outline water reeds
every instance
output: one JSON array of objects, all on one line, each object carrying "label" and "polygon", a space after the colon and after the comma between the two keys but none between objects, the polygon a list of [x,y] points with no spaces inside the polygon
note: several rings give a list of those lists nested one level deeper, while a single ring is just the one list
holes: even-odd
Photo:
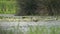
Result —
[{"label": "water reeds", "polygon": [[33,30],[33,27],[30,27],[28,32],[26,33],[31,34],[59,34],[60,32],[60,27],[52,26],[48,28],[49,27],[43,26],[38,26],[40,27],[36,26]]},{"label": "water reeds", "polygon": [[13,26],[12,28],[14,29],[8,30],[4,30],[0,28],[0,34],[25,34],[23,33],[28,34],[60,34],[60,26],[49,26],[51,27],[43,26],[29,26],[29,28],[27,32],[21,32],[23,31],[18,28],[20,28],[19,25],[15,27]]}]

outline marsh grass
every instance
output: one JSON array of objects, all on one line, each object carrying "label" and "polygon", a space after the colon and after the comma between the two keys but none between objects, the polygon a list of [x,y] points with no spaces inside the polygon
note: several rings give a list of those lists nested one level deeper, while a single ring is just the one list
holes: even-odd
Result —
[{"label": "marsh grass", "polygon": [[52,26],[48,27],[44,25],[42,26],[37,25],[39,26],[30,26],[28,27],[28,31],[26,32],[22,32],[21,28],[20,30],[19,27],[20,29],[19,25],[19,23],[16,27],[14,26],[10,27],[14,29],[9,30],[5,29],[7,30],[3,30],[0,26],[0,34],[60,34],[60,26]]},{"label": "marsh grass", "polygon": [[49,27],[43,26],[36,26],[33,28],[34,27],[29,27],[29,32],[28,30],[27,34],[60,34],[60,27],[53,26]]},{"label": "marsh grass", "polygon": [[59,21],[60,20],[60,16],[56,17],[57,16],[11,16],[13,17],[5,16],[0,16],[0,21],[4,21],[11,22],[17,22],[24,21],[29,22],[34,21],[32,22],[44,21]]},{"label": "marsh grass", "polygon": [[11,26],[12,29],[8,29],[10,30],[6,29],[4,29],[6,30],[2,29],[2,27],[0,27],[0,34],[23,34],[22,30],[20,30],[18,26],[14,27],[16,26]]}]

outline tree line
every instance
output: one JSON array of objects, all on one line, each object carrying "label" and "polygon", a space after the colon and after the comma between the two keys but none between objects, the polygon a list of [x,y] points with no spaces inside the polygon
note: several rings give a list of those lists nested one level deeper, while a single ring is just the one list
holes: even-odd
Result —
[{"label": "tree line", "polygon": [[53,16],[60,15],[60,0],[17,0],[18,7],[16,15],[21,16],[31,16],[29,15],[33,16],[32,15],[45,16]]}]

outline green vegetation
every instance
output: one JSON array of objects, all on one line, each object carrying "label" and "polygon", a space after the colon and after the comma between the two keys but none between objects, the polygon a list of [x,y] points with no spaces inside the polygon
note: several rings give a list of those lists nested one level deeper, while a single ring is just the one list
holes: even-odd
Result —
[{"label": "green vegetation", "polygon": [[11,26],[12,29],[7,30],[6,28],[5,30],[3,29],[2,28],[0,25],[0,34],[23,34],[22,30],[20,30],[18,24],[15,28],[15,26]]},{"label": "green vegetation", "polygon": [[36,26],[35,28],[31,27],[30,28],[28,32],[26,33],[31,34],[59,34],[60,32],[60,27],[56,26],[58,27],[54,26],[49,27],[43,26]]},{"label": "green vegetation", "polygon": [[19,0],[0,0],[0,14],[15,14],[21,16],[28,16],[26,15],[33,16],[55,16],[59,15],[60,17],[60,0],[21,0],[23,1]]},{"label": "green vegetation", "polygon": [[[60,33],[60,26],[54,26],[53,25],[49,27],[46,26],[29,26],[29,28],[27,32],[25,32],[26,34],[59,34]],[[21,30],[19,30],[19,26],[18,26],[15,28],[14,26],[13,29],[10,30],[3,30],[0,28],[0,32],[1,34],[23,34],[23,32]],[[19,30],[19,31],[18,31]]]},{"label": "green vegetation", "polygon": [[17,10],[16,5],[16,1],[14,0],[0,0],[0,14],[15,14],[16,12],[16,8]]},{"label": "green vegetation", "polygon": [[17,0],[17,2],[19,6],[17,6],[21,9],[18,9],[17,14],[17,15],[22,16],[27,16],[25,15],[32,16],[38,15],[41,16],[55,16],[59,15],[60,17],[60,0],[24,0],[20,1],[22,0]]},{"label": "green vegetation", "polygon": [[32,21],[36,22],[41,21],[52,21],[57,20],[55,21],[60,20],[60,15],[59,17],[53,16],[22,16],[18,17],[20,16],[15,17],[17,16],[7,17],[0,16],[0,21],[4,21],[7,22],[5,21],[11,22],[11,21],[15,22],[19,21],[20,23],[21,19],[23,21],[28,21],[26,22],[30,21],[28,22]]}]

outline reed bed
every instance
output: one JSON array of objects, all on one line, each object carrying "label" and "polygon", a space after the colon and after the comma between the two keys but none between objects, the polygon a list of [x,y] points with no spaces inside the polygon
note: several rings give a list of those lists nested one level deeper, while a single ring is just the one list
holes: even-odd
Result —
[{"label": "reed bed", "polygon": [[24,32],[20,29],[18,28],[22,28],[18,25],[15,27],[16,26],[10,27],[14,29],[6,30],[8,29],[5,30],[0,27],[0,34],[60,34],[60,26],[48,26],[48,27],[44,25],[42,26],[36,25],[38,26],[28,26],[28,31]]}]

